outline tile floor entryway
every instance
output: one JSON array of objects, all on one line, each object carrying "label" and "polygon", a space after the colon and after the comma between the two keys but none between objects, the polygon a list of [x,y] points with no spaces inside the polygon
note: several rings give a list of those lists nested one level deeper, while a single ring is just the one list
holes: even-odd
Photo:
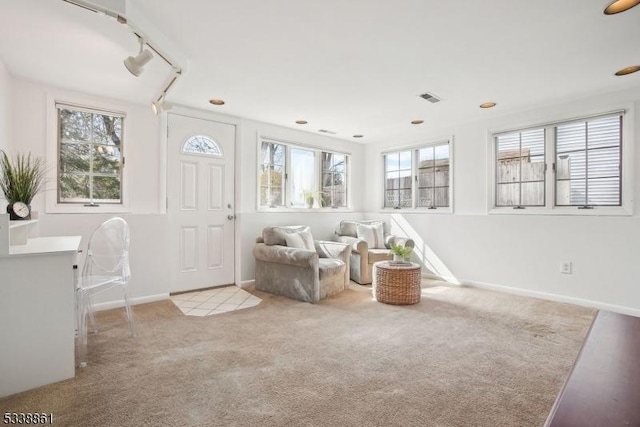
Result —
[{"label": "tile floor entryway", "polygon": [[172,301],[185,315],[200,316],[205,316],[223,313],[259,305],[261,299],[245,291],[237,286],[226,286],[224,287],[184,293],[171,296]]}]

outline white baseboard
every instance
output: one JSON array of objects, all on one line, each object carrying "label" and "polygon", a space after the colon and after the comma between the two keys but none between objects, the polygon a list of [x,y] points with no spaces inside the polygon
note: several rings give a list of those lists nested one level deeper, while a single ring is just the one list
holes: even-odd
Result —
[{"label": "white baseboard", "polygon": [[446,282],[457,285],[461,285],[463,283],[460,283],[458,279],[454,277],[443,276],[435,275],[436,274],[422,272],[421,277],[427,279],[446,281]]},{"label": "white baseboard", "polygon": [[446,281],[453,284],[457,284],[465,286],[469,286],[502,292],[518,295],[577,305],[620,313],[633,316],[640,317],[640,309],[612,304],[580,298],[544,292],[512,287],[490,283],[468,280],[460,280],[453,278],[434,275],[426,273],[421,275],[426,278]]},{"label": "white baseboard", "polygon": [[240,282],[239,287],[243,288],[243,289],[254,285],[255,284],[255,280],[248,280]]},{"label": "white baseboard", "polygon": [[[169,293],[160,294],[140,297],[132,298],[131,303],[135,305],[153,302],[165,300],[170,298]],[[125,306],[124,299],[119,300],[109,301],[109,302],[94,304],[94,311],[102,311],[116,308],[120,308]]]}]

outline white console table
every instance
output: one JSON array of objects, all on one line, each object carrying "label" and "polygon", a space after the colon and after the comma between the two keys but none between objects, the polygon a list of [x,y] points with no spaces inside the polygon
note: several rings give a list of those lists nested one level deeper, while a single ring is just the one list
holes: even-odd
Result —
[{"label": "white console table", "polygon": [[75,347],[74,266],[81,239],[79,236],[29,238],[25,244],[11,245],[0,253],[0,344],[0,397],[70,378],[75,377]]}]

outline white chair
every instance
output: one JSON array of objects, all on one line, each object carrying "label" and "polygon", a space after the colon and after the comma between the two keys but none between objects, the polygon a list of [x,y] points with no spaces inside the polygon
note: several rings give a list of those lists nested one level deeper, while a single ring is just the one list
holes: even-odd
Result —
[{"label": "white chair", "polygon": [[92,296],[97,293],[118,286],[123,287],[124,299],[131,337],[136,337],[132,308],[129,301],[127,290],[130,277],[130,271],[128,254],[130,238],[128,225],[124,219],[116,217],[103,222],[92,234],[88,246],[86,257],[81,276],[77,277],[76,292],[79,366],[85,367],[87,363],[87,318],[88,316],[95,332],[97,332],[97,325],[93,311]]}]

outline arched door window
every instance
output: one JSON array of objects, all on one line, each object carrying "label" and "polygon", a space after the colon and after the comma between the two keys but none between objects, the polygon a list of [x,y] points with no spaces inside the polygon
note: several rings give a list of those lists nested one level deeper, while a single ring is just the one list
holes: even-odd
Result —
[{"label": "arched door window", "polygon": [[222,157],[223,153],[221,147],[214,140],[207,136],[203,135],[195,135],[188,138],[183,145],[182,150],[183,153],[190,154],[206,155],[211,156]]}]

